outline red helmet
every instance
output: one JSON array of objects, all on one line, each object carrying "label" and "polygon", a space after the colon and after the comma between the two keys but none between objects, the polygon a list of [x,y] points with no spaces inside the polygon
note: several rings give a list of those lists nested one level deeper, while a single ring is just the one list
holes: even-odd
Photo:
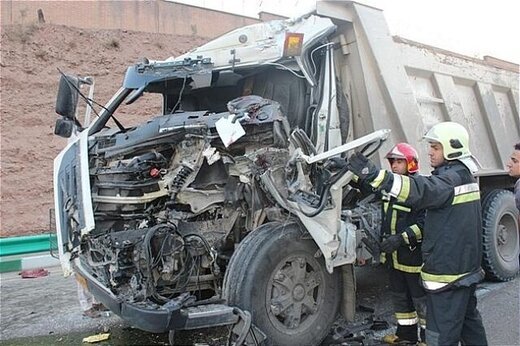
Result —
[{"label": "red helmet", "polygon": [[410,145],[406,143],[398,143],[386,154],[385,158],[389,160],[394,159],[405,159],[407,162],[407,169],[408,173],[416,173],[419,169],[418,154],[416,150]]}]

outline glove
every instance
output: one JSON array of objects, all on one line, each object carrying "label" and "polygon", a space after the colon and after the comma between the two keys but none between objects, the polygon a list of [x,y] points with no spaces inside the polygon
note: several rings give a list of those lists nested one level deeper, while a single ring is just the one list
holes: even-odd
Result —
[{"label": "glove", "polygon": [[357,152],[349,157],[347,164],[348,169],[357,176],[359,181],[362,183],[370,183],[377,177],[379,173],[379,169],[367,158],[361,153]]},{"label": "glove", "polygon": [[386,253],[391,253],[397,250],[400,246],[404,244],[404,239],[401,234],[396,234],[390,236],[384,240],[381,244],[381,250]]},{"label": "glove", "polygon": [[328,169],[334,170],[338,170],[343,168],[346,166],[346,162],[344,158],[335,156],[331,158],[326,162],[325,167]]}]

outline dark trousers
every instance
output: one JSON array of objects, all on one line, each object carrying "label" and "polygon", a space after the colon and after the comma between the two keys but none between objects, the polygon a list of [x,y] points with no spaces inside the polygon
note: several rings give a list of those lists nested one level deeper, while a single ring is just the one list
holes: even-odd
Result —
[{"label": "dark trousers", "polygon": [[477,301],[475,293],[476,285],[468,287],[456,287],[442,292],[434,293],[427,292],[427,319],[426,342],[428,346],[435,346],[439,345],[446,346],[452,345],[456,346],[460,342],[464,345],[487,345],[487,339],[480,314],[477,309]]},{"label": "dark trousers", "polygon": [[426,299],[425,292],[420,283],[420,273],[408,273],[397,270],[393,268],[389,268],[389,277],[390,287],[394,309],[398,323],[396,334],[400,339],[414,342],[418,341],[417,327],[417,323],[410,325],[404,325],[399,323],[399,319],[411,313],[415,313],[422,325],[424,326],[424,321],[426,317]]}]

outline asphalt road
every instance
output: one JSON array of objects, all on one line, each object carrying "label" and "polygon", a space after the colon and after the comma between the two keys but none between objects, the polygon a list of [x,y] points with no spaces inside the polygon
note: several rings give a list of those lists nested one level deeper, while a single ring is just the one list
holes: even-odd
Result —
[{"label": "asphalt road", "polygon": [[[64,278],[59,267],[49,268],[50,276],[34,279],[23,279],[16,273],[5,273],[0,275],[0,345],[62,345],[81,344],[83,337],[102,332],[110,332],[110,340],[98,345],[168,345],[168,334],[154,334],[136,330],[122,321],[119,317],[109,313],[102,317],[93,319],[82,315],[77,299],[76,284],[73,278]],[[520,345],[520,322],[519,313],[520,277],[513,281],[505,283],[497,283],[485,282],[480,285],[477,294],[479,301],[479,309],[483,317],[490,345],[504,346]],[[357,268],[357,296],[360,307],[374,308],[374,318],[385,320],[392,324],[393,319],[384,270],[379,267]],[[226,345],[228,328],[213,328],[204,330],[177,332],[175,339],[177,345]],[[355,318],[361,321],[371,314],[361,309]],[[372,337],[378,337],[392,330],[392,326],[388,329],[378,332]]]}]

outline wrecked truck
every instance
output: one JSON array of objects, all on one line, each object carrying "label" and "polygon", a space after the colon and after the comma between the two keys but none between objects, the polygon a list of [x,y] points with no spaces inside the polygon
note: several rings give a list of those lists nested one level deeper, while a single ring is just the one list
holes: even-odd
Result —
[{"label": "wrecked truck", "polygon": [[[382,155],[397,141],[416,143],[431,126],[446,119],[460,122],[470,130],[471,146],[483,166],[478,174],[483,204],[484,267],[491,279],[508,280],[517,275],[519,266],[519,225],[512,192],[513,182],[506,174],[504,164],[514,143],[520,136],[518,113],[518,71],[506,64],[500,66],[391,36],[381,10],[349,1],[318,1],[314,12],[295,19],[260,23],[235,30],[181,56],[161,61],[144,60],[128,68],[121,88],[103,107],[93,100],[93,79],[62,75],[55,109],[61,117],[56,121],[55,134],[69,138],[69,144],[55,159],[54,181],[58,248],[64,273],[73,273],[101,303],[136,327],[151,332],[170,332],[172,342],[174,331],[231,324],[235,344],[311,345],[320,343],[327,334],[340,307],[347,320],[352,317],[355,305],[354,264],[378,259],[379,206],[350,186],[352,175],[345,167],[343,159],[356,149],[385,165]],[[126,125],[127,108],[138,109],[139,125]],[[79,120],[77,103],[80,98],[87,104],[85,118]],[[427,146],[417,145],[425,163]]]}]

